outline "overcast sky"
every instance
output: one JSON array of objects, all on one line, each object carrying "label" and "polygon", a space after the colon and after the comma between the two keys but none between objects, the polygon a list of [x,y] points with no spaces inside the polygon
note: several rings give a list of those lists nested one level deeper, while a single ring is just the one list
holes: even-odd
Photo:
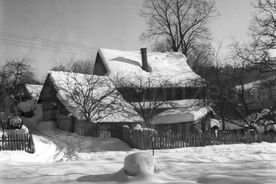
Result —
[{"label": "overcast sky", "polygon": [[[108,48],[128,50],[137,50],[143,46],[150,46],[146,43],[139,42],[139,37],[146,28],[145,21],[139,14],[144,0],[0,0],[0,64],[3,64],[7,58],[27,56],[31,57],[34,61],[33,65],[36,69],[37,74],[40,78],[44,77],[49,69],[57,63],[65,62],[71,58],[81,58],[94,57],[98,48]],[[251,0],[217,0],[217,6],[220,16],[213,20],[210,24],[211,33],[213,38],[213,44],[216,48],[219,42],[223,42],[223,53],[228,53],[227,46],[234,39],[244,42],[247,38],[248,28],[251,18],[252,9],[250,5]]]}]

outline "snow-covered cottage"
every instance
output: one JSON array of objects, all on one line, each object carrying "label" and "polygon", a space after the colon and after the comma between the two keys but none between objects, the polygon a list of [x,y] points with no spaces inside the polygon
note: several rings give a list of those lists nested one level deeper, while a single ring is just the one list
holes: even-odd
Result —
[{"label": "snow-covered cottage", "polygon": [[[141,120],[137,113],[136,113],[126,106],[129,104],[121,97],[107,77],[101,76],[95,76],[91,75],[67,72],[62,72],[50,71],[48,74],[42,89],[39,100],[43,107],[43,120],[48,121],[50,120],[56,122],[57,127],[66,131],[76,132],[82,135],[90,135],[95,136],[95,128],[97,131],[109,131],[116,124],[128,124],[140,122]],[[108,89],[113,89],[103,100],[95,101],[104,97],[102,97]],[[87,122],[87,116],[90,116],[91,122]],[[118,95],[114,99],[110,97],[114,94]],[[96,106],[93,103],[97,103],[100,105]],[[89,108],[93,108],[93,110],[90,111]]]},{"label": "snow-covered cottage", "polygon": [[[174,111],[175,109],[174,116],[166,116],[166,124],[172,124],[178,123],[177,127],[180,126],[186,125],[194,120],[184,119],[188,116],[183,116],[183,113],[189,112],[189,109],[196,111],[205,105],[206,91],[205,80],[195,73],[188,64],[185,56],[180,53],[158,53],[160,52],[147,53],[146,49],[142,47],[141,51],[126,51],[106,49],[98,49],[97,56],[95,61],[94,74],[98,75],[107,76],[116,84],[116,81],[123,79],[128,81],[129,86],[126,85],[122,87],[120,85],[116,85],[117,89],[121,92],[124,98],[129,102],[136,102],[140,98],[136,98],[140,94],[136,94],[134,89],[133,95],[127,95],[131,89],[132,91],[134,86],[143,86],[145,91],[140,99],[150,102],[153,94],[162,94],[162,99],[171,103],[168,103],[159,107],[160,112],[167,110]],[[177,119],[177,123],[174,117],[178,115],[182,117]],[[158,117],[164,117],[163,115],[168,113],[164,112]],[[162,85],[164,80],[168,85]],[[155,126],[158,126],[158,122],[154,122]],[[207,115],[199,112],[198,114]],[[149,85],[148,81],[152,81]],[[202,116],[198,118],[199,120]],[[164,122],[162,124],[163,127]]]}]

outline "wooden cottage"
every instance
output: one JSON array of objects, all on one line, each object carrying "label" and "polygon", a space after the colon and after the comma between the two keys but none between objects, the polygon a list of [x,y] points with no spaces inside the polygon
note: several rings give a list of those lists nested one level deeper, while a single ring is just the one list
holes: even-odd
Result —
[{"label": "wooden cottage", "polygon": [[[154,89],[156,93],[162,93],[164,98],[167,100],[192,100],[205,99],[206,95],[206,87],[205,82],[207,82],[194,72],[192,70],[188,64],[184,55],[180,53],[147,53],[145,49],[141,49],[141,53],[138,51],[125,51],[106,49],[99,49],[96,56],[94,71],[93,73],[97,75],[108,76],[113,81],[123,79],[127,79],[132,84],[141,83],[141,82],[145,84],[145,90],[148,88]],[[118,89],[126,100],[131,101],[136,100],[123,94],[127,87],[124,85],[124,89]],[[162,80],[168,84],[165,88],[162,85]],[[146,84],[150,79],[151,85],[150,87]],[[150,95],[146,96],[147,100],[150,100]],[[130,89],[133,86],[129,86]]]},{"label": "wooden cottage", "polygon": [[194,133],[202,133],[210,130],[215,127],[219,129],[221,127],[219,122],[217,121],[210,121],[214,116],[214,111],[209,107],[192,107],[187,109],[181,108],[177,108],[166,110],[156,115],[151,122],[153,127],[154,127],[159,131],[164,132],[165,130],[169,130],[173,132],[184,132],[185,134]]},{"label": "wooden cottage", "polygon": [[[98,49],[94,70],[94,74],[98,75],[107,76],[114,82],[118,92],[119,90],[126,101],[133,103],[143,100],[147,103],[151,103],[154,96],[161,94],[160,100],[167,101],[166,105],[160,105],[156,113],[172,109],[176,109],[180,114],[194,107],[198,109],[206,105],[206,81],[203,79],[192,70],[188,64],[185,56],[180,53],[161,53],[157,52],[151,53],[147,53],[146,49],[143,48],[139,51],[126,51],[106,49]],[[172,116],[169,116],[163,124],[155,123],[154,126],[164,126],[164,124],[170,124],[175,121]],[[129,85],[119,86],[121,85],[116,85],[116,81],[123,80],[127,80]],[[142,92],[137,93],[137,86],[142,86]],[[178,123],[187,122],[184,116]],[[164,80],[168,85],[163,85]],[[130,95],[129,91],[133,93]]]},{"label": "wooden cottage", "polygon": [[[42,89],[39,100],[43,107],[43,120],[46,121],[50,120],[55,122],[57,127],[65,131],[76,132],[81,135],[94,136],[100,136],[97,134],[104,132],[108,134],[115,131],[113,130],[115,125],[136,123],[141,121],[140,117],[133,111],[127,107],[127,103],[118,95],[116,98],[116,103],[111,97],[113,93],[119,94],[107,77],[97,76],[98,83],[94,82],[94,76],[92,75],[83,74],[67,72],[60,72],[50,71],[48,74]],[[87,122],[84,111],[85,111],[80,104],[76,101],[77,97],[81,100],[83,100],[83,105],[85,105],[92,108],[91,103],[93,103],[92,98],[103,98],[100,95],[104,94],[107,89],[113,88],[112,94],[110,94],[103,100],[96,103],[109,103],[103,111],[97,111],[100,107],[98,106],[95,111],[91,111],[91,122]],[[97,95],[95,96],[89,96],[86,99],[81,93]],[[91,86],[87,81],[97,84],[98,85]]]}]

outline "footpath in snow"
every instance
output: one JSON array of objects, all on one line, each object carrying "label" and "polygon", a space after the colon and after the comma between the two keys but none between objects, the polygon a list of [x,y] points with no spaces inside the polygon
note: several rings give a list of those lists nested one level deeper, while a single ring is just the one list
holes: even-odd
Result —
[{"label": "footpath in snow", "polygon": [[80,160],[86,160],[92,157],[107,156],[107,155],[120,154],[126,155],[130,151],[132,150],[127,144],[120,140],[115,138],[108,139],[100,138],[94,138],[90,137],[80,136],[74,133],[65,132],[60,130],[51,130],[41,131],[40,135],[36,134],[33,135],[34,142],[36,150],[34,154],[30,154],[26,152],[22,151],[0,151],[0,161],[30,162],[52,162],[57,161]]}]

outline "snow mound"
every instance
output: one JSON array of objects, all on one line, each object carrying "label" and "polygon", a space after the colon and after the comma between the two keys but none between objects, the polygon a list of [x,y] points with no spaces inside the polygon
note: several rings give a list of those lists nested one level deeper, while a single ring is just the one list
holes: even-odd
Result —
[{"label": "snow mound", "polygon": [[131,176],[143,175],[148,174],[153,174],[154,172],[154,166],[155,162],[153,157],[151,154],[144,152],[136,152],[138,153],[134,153],[127,156],[124,161],[124,169],[127,174]]},{"label": "snow mound", "polygon": [[159,174],[154,174],[154,168],[155,162],[154,158],[150,153],[146,152],[138,152],[127,155],[124,160],[124,167],[117,172],[116,172],[112,174],[94,175],[90,175],[81,177],[76,180],[79,182],[102,183],[164,183],[164,176]]}]

